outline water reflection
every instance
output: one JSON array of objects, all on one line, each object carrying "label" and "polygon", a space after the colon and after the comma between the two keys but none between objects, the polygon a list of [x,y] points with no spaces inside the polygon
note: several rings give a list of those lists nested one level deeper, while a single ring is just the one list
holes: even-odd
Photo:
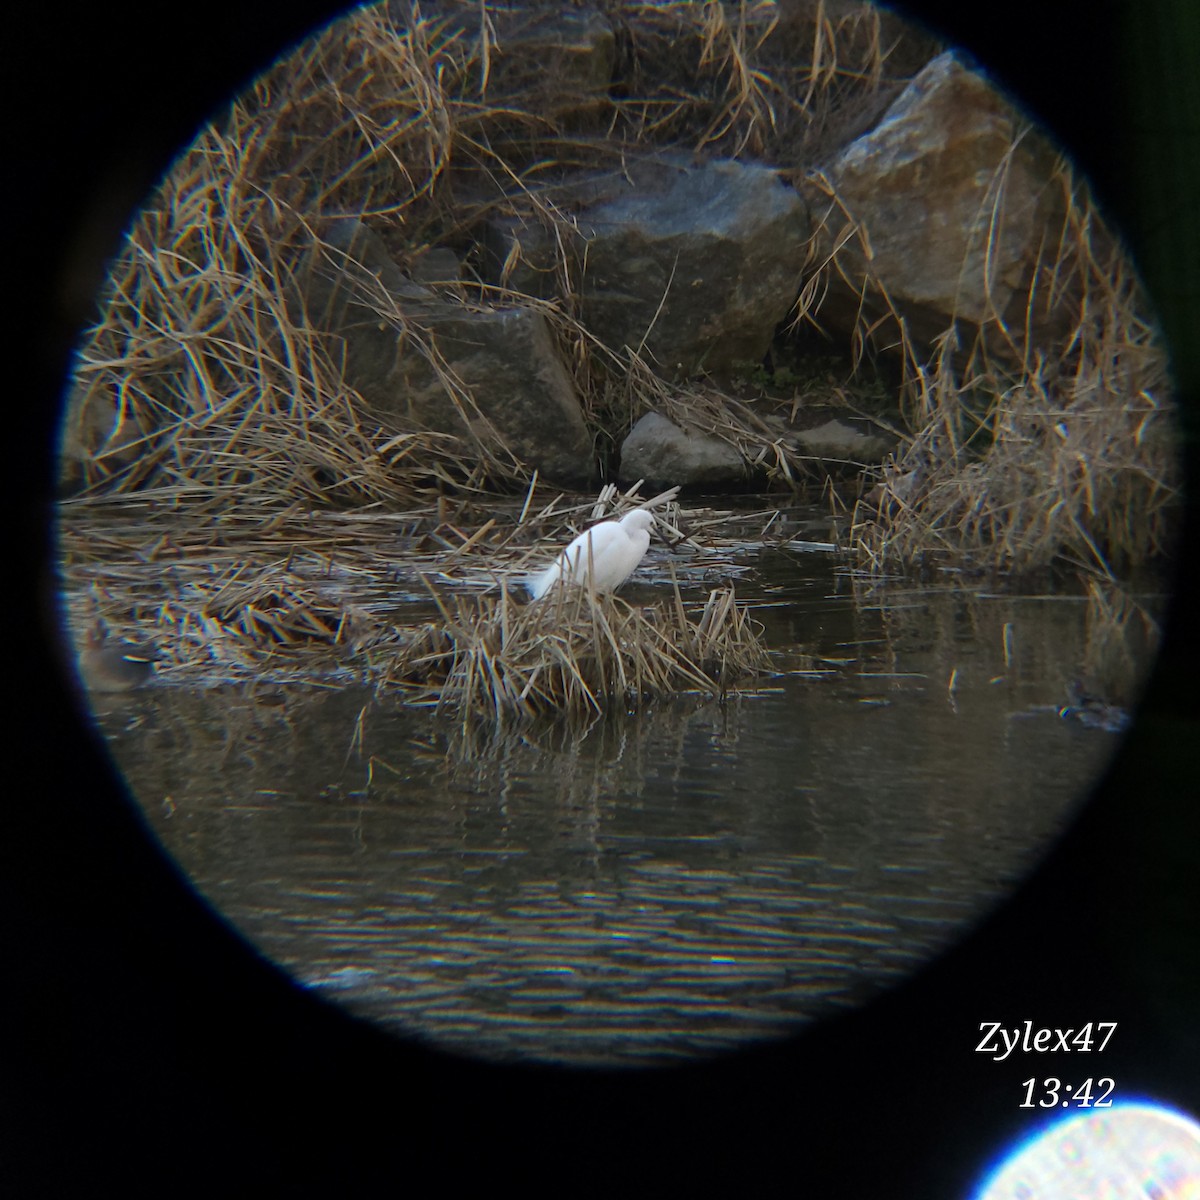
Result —
[{"label": "water reflection", "polygon": [[363,689],[155,689],[97,714],[157,835],[198,887],[248,938],[300,980],[398,1032],[478,1055],[639,1064],[723,1049],[861,1002],[957,938],[1037,860],[1116,744],[1110,735],[1061,720],[1053,707],[1082,653],[1082,602],[988,601],[928,595],[882,613],[830,602],[826,585],[761,619],[804,626],[824,674],[783,677],[727,703],[688,697],[573,729],[552,725],[487,733],[406,710]]}]

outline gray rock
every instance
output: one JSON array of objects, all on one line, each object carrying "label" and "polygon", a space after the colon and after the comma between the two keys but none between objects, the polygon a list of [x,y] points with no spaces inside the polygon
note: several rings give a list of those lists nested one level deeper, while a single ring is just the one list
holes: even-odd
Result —
[{"label": "gray rock", "polygon": [[468,431],[486,446],[496,439],[549,480],[589,486],[597,474],[593,446],[571,378],[558,355],[543,315],[524,306],[481,311],[456,310],[425,315],[423,323],[431,343],[467,394],[449,388],[425,354],[401,353],[388,379],[392,409],[419,426],[458,433]]},{"label": "gray rock", "polygon": [[452,250],[440,247],[431,247],[414,256],[409,264],[408,275],[416,284],[430,284],[451,286],[457,289],[461,281],[462,267],[458,257]]},{"label": "gray rock", "polygon": [[793,441],[802,452],[823,459],[866,464],[880,462],[893,448],[893,442],[876,434],[870,434],[836,419],[831,419],[822,425],[806,430],[797,431],[792,434]]},{"label": "gray rock", "polygon": [[745,478],[746,470],[742,457],[735,448],[719,438],[695,431],[686,431],[660,414],[652,412],[642,417],[627,436],[621,448],[620,478],[628,483],[643,478],[652,485],[725,484]]},{"label": "gray rock", "polygon": [[86,384],[77,377],[68,395],[63,418],[59,466],[59,485],[65,495],[79,490],[99,480],[130,468],[143,456],[154,441],[137,406],[119,403],[116,381],[95,376]]},{"label": "gray rock", "polygon": [[[871,263],[853,237],[836,260],[846,279],[835,273],[817,319],[828,329],[849,335],[858,316],[865,276],[874,275],[905,319],[908,333],[925,346],[958,319],[978,326],[994,313],[1006,316],[1021,307],[1054,203],[1049,175],[1054,157],[1034,134],[1022,133],[1024,121],[985,79],[963,67],[952,53],[943,53],[922,70],[872,130],[843,149],[828,172],[840,200],[867,233]],[[883,312],[867,287],[867,315]],[[830,223],[836,231],[844,219],[836,210]]]},{"label": "gray rock", "polygon": [[616,40],[612,26],[603,14],[591,9],[572,9],[558,5],[488,6],[488,16],[495,30],[496,45],[490,57],[488,91],[545,118],[553,118],[562,128],[583,129],[596,125],[612,108],[608,95],[616,59]]},{"label": "gray rock", "polygon": [[542,314],[530,308],[476,309],[414,282],[402,272],[376,234],[358,220],[333,221],[297,276],[297,296],[312,324],[343,339],[345,378],[376,412],[404,428],[433,430],[472,440],[487,453],[503,456],[507,451],[552,480],[587,486],[596,475],[592,443],[571,377],[559,357]]},{"label": "gray rock", "polygon": [[[660,155],[628,163],[620,173],[571,182],[548,194],[560,208],[574,212],[574,265],[580,318],[590,331],[617,353],[627,347],[646,354],[667,376],[687,376],[703,370],[719,374],[740,363],[762,359],[778,324],[787,314],[797,293],[809,231],[807,211],[798,194],[767,167],[730,161],[700,164],[680,155]],[[505,283],[521,291],[548,298],[556,295],[562,283],[556,257],[561,235],[532,221],[510,219],[493,222],[490,233],[493,264],[506,265]]]}]

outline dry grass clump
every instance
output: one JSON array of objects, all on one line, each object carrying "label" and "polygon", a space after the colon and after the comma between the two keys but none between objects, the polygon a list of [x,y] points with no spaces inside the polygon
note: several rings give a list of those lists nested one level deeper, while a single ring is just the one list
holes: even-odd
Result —
[{"label": "dry grass clump", "polygon": [[[472,247],[482,218],[555,173],[619,158],[626,148],[683,145],[721,154],[752,152],[790,162],[854,95],[888,91],[888,52],[877,11],[867,4],[829,8],[820,0],[807,6],[614,3],[605,12],[616,28],[619,88],[610,95],[607,82],[519,70],[506,50],[521,31],[520,14],[463,3],[424,13],[418,4],[361,7],[317,35],[266,73],[185,151],[131,227],[101,298],[97,322],[82,341],[72,381],[72,425],[64,437],[70,486],[91,495],[174,489],[192,507],[226,505],[252,487],[265,499],[339,506],[412,503],[443,487],[516,487],[522,464],[476,438],[377,420],[343,376],[339,343],[312,330],[290,300],[295,273],[327,217],[350,213],[371,223],[401,261],[432,243]],[[589,340],[564,328],[563,336],[594,426],[621,368],[588,371]],[[478,304],[513,299],[467,285]],[[418,353],[422,331],[393,322]]]},{"label": "dry grass clump", "polygon": [[[356,519],[279,511],[251,500],[206,522],[154,503],[101,503],[94,501],[65,501],[58,533],[65,626],[78,636],[88,621],[99,615],[115,637],[153,642],[158,650],[158,672],[176,681],[208,685],[268,676],[310,681],[352,662],[355,649],[381,626],[370,611],[394,590],[390,561],[377,553],[382,514],[362,513]],[[391,515],[383,536],[392,538],[413,519]]]},{"label": "dry grass clump", "polygon": [[309,584],[295,577],[282,566],[246,578],[240,569],[227,578],[208,584],[211,593],[198,609],[199,619],[205,624],[209,637],[215,627],[255,648],[269,652],[288,647],[329,646],[345,643],[353,621],[350,613],[339,605],[332,603]]},{"label": "dry grass clump", "polygon": [[[134,222],[101,296],[99,320],[83,340],[73,377],[77,429],[67,431],[86,491],[121,493],[152,487],[185,490],[189,505],[226,504],[250,486],[263,498],[340,504],[410,502],[445,485],[475,486],[482,482],[479,447],[441,432],[381,424],[343,379],[339,344],[311,330],[292,302],[292,278],[323,214],[346,212],[412,222],[428,221],[451,146],[441,86],[447,62],[460,74],[471,55],[465,35],[446,30],[444,21],[414,19],[405,29],[394,28],[384,8],[366,8],[321,33],[232,104],[224,121],[205,127]],[[98,439],[93,431],[110,411],[117,417]]]},{"label": "dry grass clump", "polygon": [[[870,297],[885,316],[860,319],[855,349],[860,357],[885,344],[898,352],[902,367],[903,450],[884,469],[870,506],[859,506],[854,539],[866,562],[881,573],[897,562],[916,563],[933,553],[1025,573],[1062,561],[1106,576],[1171,552],[1179,489],[1179,448],[1167,358],[1147,301],[1124,249],[1104,224],[1091,196],[1064,159],[1059,161],[1051,183],[1062,190],[1057,240],[1045,245],[1028,281],[1020,317],[993,310],[981,326],[952,324],[927,357],[915,346],[881,283]],[[800,319],[819,319],[819,272],[802,301]],[[834,243],[838,246],[870,235],[850,223]],[[994,248],[986,241],[977,251],[989,262]],[[822,271],[838,271],[836,250]]]},{"label": "dry grass clump", "polygon": [[824,149],[869,124],[937,47],[908,28],[905,39],[898,37],[898,22],[872,4],[798,0],[779,3],[623,3],[611,6],[622,60],[618,73],[625,87],[614,99],[617,132],[632,143],[674,144],[721,156],[753,155],[786,167],[814,161]]},{"label": "dry grass clump", "polygon": [[103,610],[110,613],[109,623],[115,628],[149,638],[157,648],[158,674],[198,683],[287,679],[312,683],[355,664],[353,656],[360,640],[371,635],[380,624],[362,611],[329,595],[288,571],[283,563],[217,572],[194,569],[179,573],[177,594],[120,605],[111,588],[71,605],[80,611]]},{"label": "dry grass clump", "polygon": [[673,604],[642,608],[583,587],[570,587],[529,605],[517,603],[503,587],[498,596],[443,596],[431,588],[442,620],[422,626],[387,663],[380,677],[380,686],[404,689],[413,703],[460,711],[465,719],[475,714],[497,722],[551,712],[573,715],[602,711],[610,704],[635,705],[648,698],[685,692],[722,693],[766,667],[767,655],[758,629],[735,600],[732,588],[711,591],[700,612],[691,614],[676,590]]}]

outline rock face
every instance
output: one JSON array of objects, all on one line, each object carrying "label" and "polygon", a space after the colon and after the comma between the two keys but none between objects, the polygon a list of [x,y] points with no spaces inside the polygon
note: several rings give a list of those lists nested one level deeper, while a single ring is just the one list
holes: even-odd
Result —
[{"label": "rock face", "polygon": [[894,442],[878,434],[864,431],[843,421],[831,419],[821,425],[810,429],[797,431],[792,435],[795,445],[806,454],[827,461],[837,460],[856,463],[872,463],[881,461],[893,448]]},{"label": "rock face", "polygon": [[153,440],[135,407],[120,404],[114,385],[100,381],[88,387],[78,384],[71,390],[66,401],[62,427],[59,485],[64,494],[69,494],[101,478],[131,469]]},{"label": "rock face", "polygon": [[[580,320],[618,354],[627,346],[648,356],[664,374],[681,377],[703,370],[718,373],[744,362],[758,362],[765,354],[777,325],[788,313],[798,289],[810,229],[806,209],[796,192],[767,167],[722,160],[698,165],[689,158],[664,154],[629,163],[620,174],[567,184],[553,191],[553,202],[575,215],[566,239],[573,246]],[[504,264],[501,281],[519,290],[547,298],[555,295],[561,275],[556,256],[564,231],[513,218],[492,223],[490,235],[493,264]]]},{"label": "rock face", "polygon": [[[530,308],[473,309],[408,279],[389,255],[381,239],[358,220],[349,218],[332,222],[296,277],[300,301],[311,324],[344,340],[346,379],[378,413],[394,417],[402,427],[434,430],[475,441],[483,451],[501,456],[507,451],[552,480],[587,486],[595,476],[592,445],[574,385],[556,350],[542,314]],[[437,262],[437,274],[445,275],[449,268],[444,255]]]},{"label": "rock face", "polygon": [[831,467],[837,464],[864,464],[881,462],[894,448],[896,439],[885,436],[868,422],[859,419],[855,424],[833,418],[808,429],[791,427],[778,418],[767,418],[758,439],[740,435],[738,447],[714,434],[682,426],[658,412],[648,413],[637,422],[622,445],[619,478],[628,484],[642,478],[654,486],[676,484],[687,486],[729,486],[747,480],[763,462],[775,463],[777,450]]},{"label": "rock face", "polygon": [[[563,128],[587,128],[606,115],[612,106],[608,94],[616,60],[616,40],[612,26],[603,14],[588,8],[574,9],[559,5],[521,7],[492,5],[487,10],[500,50],[489,55],[487,91],[558,122]],[[406,10],[400,14],[400,22],[408,20]]]},{"label": "rock face", "polygon": [[627,484],[643,478],[653,486],[672,484],[728,484],[744,479],[747,469],[739,452],[727,442],[714,436],[696,431],[686,431],[662,415],[651,411],[639,420],[626,438],[621,449],[620,476]]},{"label": "rock face", "polygon": [[[838,253],[838,265],[849,278],[833,280],[818,317],[824,327],[849,334],[858,312],[864,276],[873,274],[903,316],[910,335],[926,346],[957,318],[978,325],[993,315],[1023,323],[1025,297],[1055,198],[1049,184],[1053,158],[1034,135],[1022,136],[1020,117],[984,79],[963,67],[952,53],[941,54],[922,70],[873,130],[849,144],[833,161],[827,173],[849,215],[867,231],[871,261],[854,238]],[[843,217],[834,209],[830,224],[836,229]],[[883,312],[868,299],[869,316]]]},{"label": "rock face", "polygon": [[549,480],[589,484],[597,475],[591,441],[571,379],[557,354],[543,315],[529,308],[513,307],[481,312],[458,311],[427,315],[424,324],[438,353],[466,390],[467,396],[448,388],[432,362],[423,355],[401,354],[390,380],[401,387],[394,406],[421,427],[457,432],[466,427],[486,446],[493,430],[510,450]]}]

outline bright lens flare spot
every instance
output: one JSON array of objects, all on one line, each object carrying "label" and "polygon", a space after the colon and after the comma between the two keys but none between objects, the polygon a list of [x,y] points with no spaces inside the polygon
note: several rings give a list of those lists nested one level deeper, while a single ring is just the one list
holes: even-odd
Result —
[{"label": "bright lens flare spot", "polygon": [[974,1200],[1148,1200],[1200,1200],[1200,1123],[1170,1109],[1150,1104],[1124,1104],[1102,1112],[1095,1110],[1060,1119],[1042,1128],[1007,1156],[976,1196]]}]

